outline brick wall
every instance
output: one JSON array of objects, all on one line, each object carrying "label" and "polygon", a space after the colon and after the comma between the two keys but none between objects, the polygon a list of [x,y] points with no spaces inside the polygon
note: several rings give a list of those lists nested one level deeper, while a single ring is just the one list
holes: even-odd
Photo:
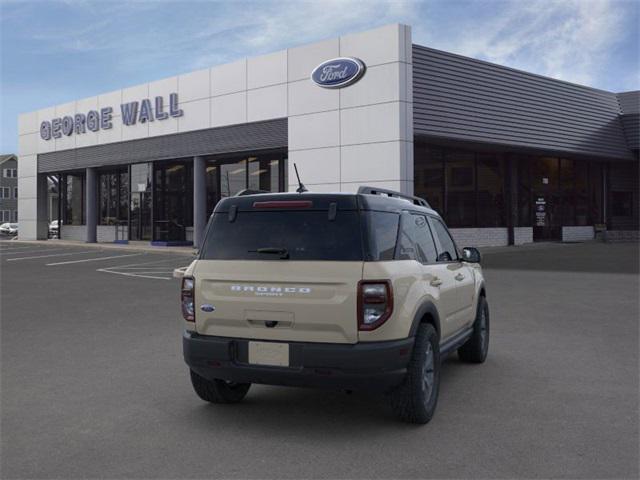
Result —
[{"label": "brick wall", "polygon": [[636,242],[640,241],[640,231],[636,230],[610,230],[605,232],[604,237],[605,241],[610,243],[625,242]]},{"label": "brick wall", "polygon": [[82,225],[62,225],[61,230],[61,239],[66,240],[71,240],[86,241],[86,226]]},{"label": "brick wall", "polygon": [[492,246],[504,246],[508,245],[508,228],[455,228],[450,230],[457,244],[461,248],[471,246],[475,247]]},{"label": "brick wall", "polygon": [[593,226],[562,226],[562,241],[567,242],[579,242],[593,240],[595,235],[594,228]]},{"label": "brick wall", "polygon": [[533,242],[533,227],[514,227],[514,245],[520,245]]}]

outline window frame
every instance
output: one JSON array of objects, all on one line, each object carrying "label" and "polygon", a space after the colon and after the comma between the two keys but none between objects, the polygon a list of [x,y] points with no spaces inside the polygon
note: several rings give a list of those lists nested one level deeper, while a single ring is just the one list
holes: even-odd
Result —
[{"label": "window frame", "polygon": [[454,247],[456,255],[456,258],[450,261],[442,262],[436,260],[436,264],[442,264],[461,263],[462,259],[460,254],[460,250],[453,236],[448,228],[446,224],[443,220],[432,215],[428,215],[429,225],[433,233],[433,237],[436,244],[437,254],[437,259],[444,251],[442,245],[433,225],[431,224],[434,222],[439,222],[443,226],[445,231],[450,238]]}]

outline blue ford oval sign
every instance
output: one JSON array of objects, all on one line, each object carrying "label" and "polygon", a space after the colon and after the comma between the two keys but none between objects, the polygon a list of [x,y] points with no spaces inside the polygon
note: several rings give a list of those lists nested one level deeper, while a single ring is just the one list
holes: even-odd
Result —
[{"label": "blue ford oval sign", "polygon": [[315,68],[311,75],[312,81],[318,85],[325,88],[341,88],[353,84],[361,78],[365,71],[365,66],[363,62],[357,58],[347,57],[339,57],[322,63]]}]

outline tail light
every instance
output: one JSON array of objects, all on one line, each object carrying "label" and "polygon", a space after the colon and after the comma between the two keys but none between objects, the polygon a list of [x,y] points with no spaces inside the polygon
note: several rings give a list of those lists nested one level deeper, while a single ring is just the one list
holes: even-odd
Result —
[{"label": "tail light", "polygon": [[194,289],[195,279],[190,277],[185,277],[182,279],[181,294],[181,304],[182,312],[183,316],[186,321],[195,322],[194,295]]},{"label": "tail light", "polygon": [[391,282],[388,280],[369,280],[365,281],[360,281],[358,285],[358,328],[362,331],[369,331],[377,328],[390,318],[393,310],[393,295]]}]

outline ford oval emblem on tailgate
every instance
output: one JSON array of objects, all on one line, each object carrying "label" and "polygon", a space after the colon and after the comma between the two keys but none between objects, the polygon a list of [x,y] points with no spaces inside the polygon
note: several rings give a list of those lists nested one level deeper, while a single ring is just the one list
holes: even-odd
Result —
[{"label": "ford oval emblem on tailgate", "polygon": [[365,71],[365,66],[363,62],[357,58],[347,57],[339,57],[322,63],[315,68],[311,75],[312,81],[318,85],[325,88],[338,88],[345,87],[359,80]]},{"label": "ford oval emblem on tailgate", "polygon": [[204,304],[200,307],[202,311],[207,312],[213,312],[215,309],[216,308],[212,305],[208,304]]}]

